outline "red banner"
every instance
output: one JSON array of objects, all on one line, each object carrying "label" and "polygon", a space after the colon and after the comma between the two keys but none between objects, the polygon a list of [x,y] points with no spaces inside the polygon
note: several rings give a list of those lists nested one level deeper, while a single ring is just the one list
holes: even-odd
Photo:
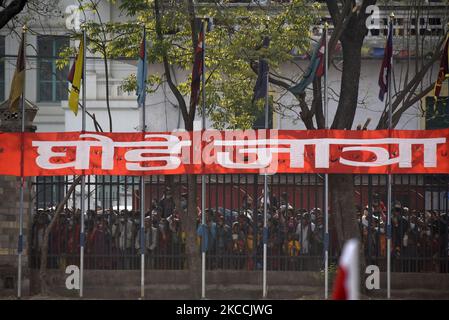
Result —
[{"label": "red banner", "polygon": [[[449,173],[448,144],[449,129],[421,131],[396,130],[362,131],[322,130],[307,131],[267,130],[183,132],[159,133],[98,133],[94,132],[38,133],[12,133],[0,133],[0,175],[20,176],[23,167],[23,176],[92,175],[122,175],[255,173],[265,174],[284,173],[363,173],[382,174]],[[24,148],[22,162],[21,145],[23,141]]]}]

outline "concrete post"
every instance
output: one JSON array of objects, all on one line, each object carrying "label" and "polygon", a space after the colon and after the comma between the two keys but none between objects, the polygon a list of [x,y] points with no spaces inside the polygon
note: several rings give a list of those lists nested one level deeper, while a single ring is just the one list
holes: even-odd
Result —
[{"label": "concrete post", "polygon": [[[18,245],[19,233],[19,218],[20,202],[19,198],[21,178],[10,176],[0,176],[0,279],[0,296],[15,297],[17,292]],[[26,179],[24,194],[24,247],[22,263],[23,270],[22,277],[22,288],[24,295],[28,295],[30,286],[29,275],[29,241],[30,221],[29,217],[32,204],[32,190],[31,179]],[[21,132],[21,111],[11,114],[8,108],[9,101],[7,101],[0,105],[0,132]],[[38,109],[27,101],[25,115],[26,113],[25,131],[33,132],[37,129],[32,124]]]}]

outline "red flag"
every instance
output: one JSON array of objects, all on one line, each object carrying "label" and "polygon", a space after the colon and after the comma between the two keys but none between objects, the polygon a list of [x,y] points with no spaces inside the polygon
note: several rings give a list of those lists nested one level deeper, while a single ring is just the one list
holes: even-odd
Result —
[{"label": "red flag", "polygon": [[384,56],[378,80],[378,84],[380,88],[379,93],[379,100],[383,101],[385,93],[388,92],[388,77],[391,76],[391,72],[393,55],[393,41],[392,37],[393,31],[393,23],[394,22],[390,21],[387,41],[384,52]]},{"label": "red flag", "polygon": [[437,80],[435,84],[434,91],[434,95],[436,98],[439,97],[441,89],[442,84],[445,79],[449,78],[449,56],[448,52],[449,42],[449,35],[447,35],[440,63],[440,66]]},{"label": "red flag", "polygon": [[359,243],[357,239],[352,239],[347,241],[343,249],[342,255],[339,260],[339,264],[335,281],[332,298],[335,300],[358,300],[359,292]]},{"label": "red flag", "polygon": [[202,73],[203,63],[203,44],[204,34],[203,25],[201,22],[201,28],[198,37],[198,42],[197,46],[195,50],[195,55],[193,68],[192,73],[191,91],[190,106],[191,108],[196,106],[198,104]]},{"label": "red flag", "polygon": [[319,44],[319,48],[317,54],[317,58],[319,61],[318,66],[315,73],[315,77],[318,78],[323,76],[324,74],[325,55],[327,35],[326,36],[326,31],[323,31],[323,35],[321,39]]}]

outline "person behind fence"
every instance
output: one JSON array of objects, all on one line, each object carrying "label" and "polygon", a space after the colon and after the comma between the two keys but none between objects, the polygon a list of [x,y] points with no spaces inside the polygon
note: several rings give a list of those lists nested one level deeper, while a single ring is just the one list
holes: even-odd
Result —
[{"label": "person behind fence", "polygon": [[416,264],[412,263],[411,258],[417,256],[419,244],[419,232],[420,230],[417,224],[417,213],[415,210],[410,213],[408,225],[403,237],[402,249],[403,253],[402,255],[406,260],[406,267],[404,271],[415,272],[417,271]]},{"label": "person behind fence", "polygon": [[172,267],[175,269],[181,269],[183,264],[181,258],[182,260],[182,253],[184,249],[185,239],[185,235],[182,229],[181,221],[178,213],[176,211],[167,218],[168,226],[170,232],[171,238],[170,240],[171,244],[170,248],[171,250],[171,257],[173,261]]},{"label": "person behind fence", "polygon": [[280,199],[279,208],[283,207],[281,206],[285,206],[289,208],[291,207],[291,206],[288,200],[288,193],[286,192],[282,192]]},{"label": "person behind fence", "polygon": [[108,229],[106,225],[107,221],[104,219],[103,215],[97,215],[95,219],[95,225],[92,231],[88,234],[87,249],[87,254],[90,256],[88,260],[88,267],[95,269],[109,269],[111,266],[109,256],[110,255],[111,239]]},{"label": "person behind fence", "polygon": [[[272,219],[268,220],[268,235],[267,252],[270,257],[269,261],[269,268],[272,270],[280,270],[283,261],[281,261],[283,249],[284,235],[284,229],[280,220],[282,220],[281,216],[278,212],[273,215]],[[262,231],[263,229],[263,215],[259,214],[257,219],[258,225],[258,229]],[[259,259],[261,256],[262,242],[259,242],[258,255]],[[262,266],[262,261],[258,260],[257,265],[259,270]]]},{"label": "person behind fence", "polygon": [[162,210],[158,212],[157,221],[158,219],[158,241],[157,239],[158,247],[158,252],[160,257],[158,260],[158,268],[167,268],[169,264],[168,263],[168,254],[170,241],[170,237],[167,220],[159,214],[163,212]]},{"label": "person behind fence", "polygon": [[174,212],[175,208],[175,203],[172,194],[171,188],[167,186],[164,192],[162,197],[159,202],[159,206],[162,210],[162,218],[166,219],[167,218]]},{"label": "person behind fence", "polygon": [[[152,236],[151,231],[152,233],[151,226],[151,217],[147,215],[144,219],[144,234],[145,238],[144,243],[144,248],[145,248],[144,252],[147,258],[148,256],[149,256],[151,251],[150,249],[152,240]],[[135,249],[136,251],[140,256],[141,252],[141,228],[139,228],[136,235],[135,240]],[[149,260],[148,258],[146,259]]]},{"label": "person behind fence", "polygon": [[232,235],[231,228],[228,224],[225,223],[224,218],[222,214],[218,214],[217,218],[216,237],[216,266],[221,269],[225,267],[227,268],[230,266],[224,261],[227,261],[229,257],[230,253],[232,239]]},{"label": "person behind fence", "polygon": [[120,214],[118,229],[120,262],[120,266],[125,269],[131,269],[131,265],[133,256],[132,257],[133,250],[132,248],[134,243],[133,240],[133,229],[134,225],[130,215],[127,210],[122,210]]},{"label": "person behind fence", "polygon": [[315,229],[312,235],[311,251],[312,255],[316,255],[317,256],[321,254],[322,254],[324,247],[324,229],[323,216],[322,212],[320,208],[314,208],[311,212],[311,217],[315,217],[311,221],[315,224]]},{"label": "person behind fence", "polygon": [[407,229],[408,222],[407,221],[403,214],[403,209],[400,201],[394,201],[393,211],[391,216],[392,234],[392,257],[398,259],[401,255],[401,250],[404,236]]},{"label": "person behind fence", "polygon": [[290,270],[297,270],[298,266],[298,257],[300,253],[300,244],[294,232],[293,231],[289,231],[287,235],[288,242],[287,243],[288,260],[287,269]]},{"label": "person behind fence", "polygon": [[305,212],[307,213],[304,213],[302,221],[299,222],[296,229],[296,236],[300,238],[299,239],[301,250],[301,255],[308,255],[310,254],[312,235],[315,230],[315,224],[311,222],[311,216],[309,212]]},{"label": "person behind fence", "polygon": [[240,226],[240,223],[237,221],[235,221],[232,226],[232,249],[231,254],[232,252],[232,265],[234,269],[241,269],[243,266],[245,250],[245,235],[243,230]]}]

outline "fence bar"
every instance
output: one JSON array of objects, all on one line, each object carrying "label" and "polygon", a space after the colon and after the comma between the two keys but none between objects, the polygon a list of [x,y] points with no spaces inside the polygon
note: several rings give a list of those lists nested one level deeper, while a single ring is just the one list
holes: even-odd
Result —
[{"label": "fence bar", "polygon": [[[268,176],[266,172],[264,175],[264,211],[263,242],[263,298],[267,298],[267,245],[268,231],[267,224],[268,202]],[[266,132],[268,132],[269,126],[269,101],[268,97],[269,77],[269,71],[266,72],[266,77],[265,82],[266,80],[265,104],[265,126]]]},{"label": "fence bar", "polygon": [[[206,237],[206,208],[206,177],[203,173],[201,176],[201,222],[203,229],[203,233],[201,239],[202,243],[201,258],[201,298],[204,299],[206,298],[206,252],[207,248],[205,247]],[[205,86],[206,82],[206,78],[205,74],[206,70],[205,61],[205,47],[206,37],[208,22],[207,17],[201,21],[201,29],[203,33],[202,38],[202,71],[201,75],[202,85],[202,123],[202,134],[206,129],[206,90]],[[195,177],[195,184],[194,188],[197,188],[197,181]]]},{"label": "fence bar", "polygon": [[[392,178],[389,172],[387,179],[388,194],[387,199],[388,202],[387,207],[388,212],[387,223],[387,298],[390,299],[391,295],[391,211],[392,207],[391,181]],[[388,74],[388,101],[389,105],[388,110],[388,125],[390,132],[393,128],[392,119],[392,84],[393,60],[393,54],[391,60],[390,72]],[[390,23],[393,24],[394,15],[395,14],[391,13],[390,18]],[[391,33],[393,31],[391,27]]]},{"label": "fence bar", "polygon": [[[24,168],[24,143],[23,138],[25,130],[25,110],[26,108],[25,103],[25,75],[27,71],[23,70],[24,75],[22,92],[21,103],[21,112],[22,116],[21,121],[21,131],[22,135],[21,150],[21,168],[20,191],[20,196],[19,219],[19,228],[18,251],[18,267],[17,290],[17,295],[19,299],[21,298],[22,280],[22,265],[23,243],[23,225],[24,203],[24,194],[25,180],[23,172]],[[23,51],[23,60],[26,61],[26,33],[28,27],[24,26],[22,31]]]},{"label": "fence bar", "polygon": [[[328,275],[329,253],[329,244],[328,221],[328,206],[329,201],[328,196],[329,190],[329,182],[328,175],[326,172],[325,176],[324,187],[324,201],[325,229],[324,239],[325,269],[325,299],[328,299],[328,295],[329,279]],[[328,122],[328,59],[328,34],[327,36],[328,24],[326,23],[324,24],[325,40],[325,61],[324,84],[324,106],[325,128],[326,130],[329,129]]]},{"label": "fence bar", "polygon": [[[145,179],[143,174],[140,178],[140,237],[141,271],[141,279],[140,288],[141,286],[140,298],[143,299],[145,295],[145,281],[144,277],[145,265],[145,227],[144,223],[145,215]],[[145,136],[146,126],[146,87],[146,77],[144,80],[145,83],[144,88],[142,105],[140,106],[142,109],[142,133],[143,137]],[[147,74],[145,68],[147,68],[146,63],[147,52],[146,51],[146,28],[144,23],[143,25],[143,51],[144,49],[143,60],[144,58],[143,65],[144,70],[143,74],[145,78]],[[118,189],[118,183],[117,186]]]},{"label": "fence bar", "polygon": [[[80,223],[80,284],[79,295],[81,299],[83,296],[83,291],[84,269],[84,256],[85,234],[84,218],[85,206],[85,176],[83,173],[81,176],[81,195],[80,208],[81,212]],[[86,132],[86,49],[87,51],[86,42],[86,31],[84,28],[83,33],[83,70],[82,98],[83,103],[82,116],[82,132]]]}]

